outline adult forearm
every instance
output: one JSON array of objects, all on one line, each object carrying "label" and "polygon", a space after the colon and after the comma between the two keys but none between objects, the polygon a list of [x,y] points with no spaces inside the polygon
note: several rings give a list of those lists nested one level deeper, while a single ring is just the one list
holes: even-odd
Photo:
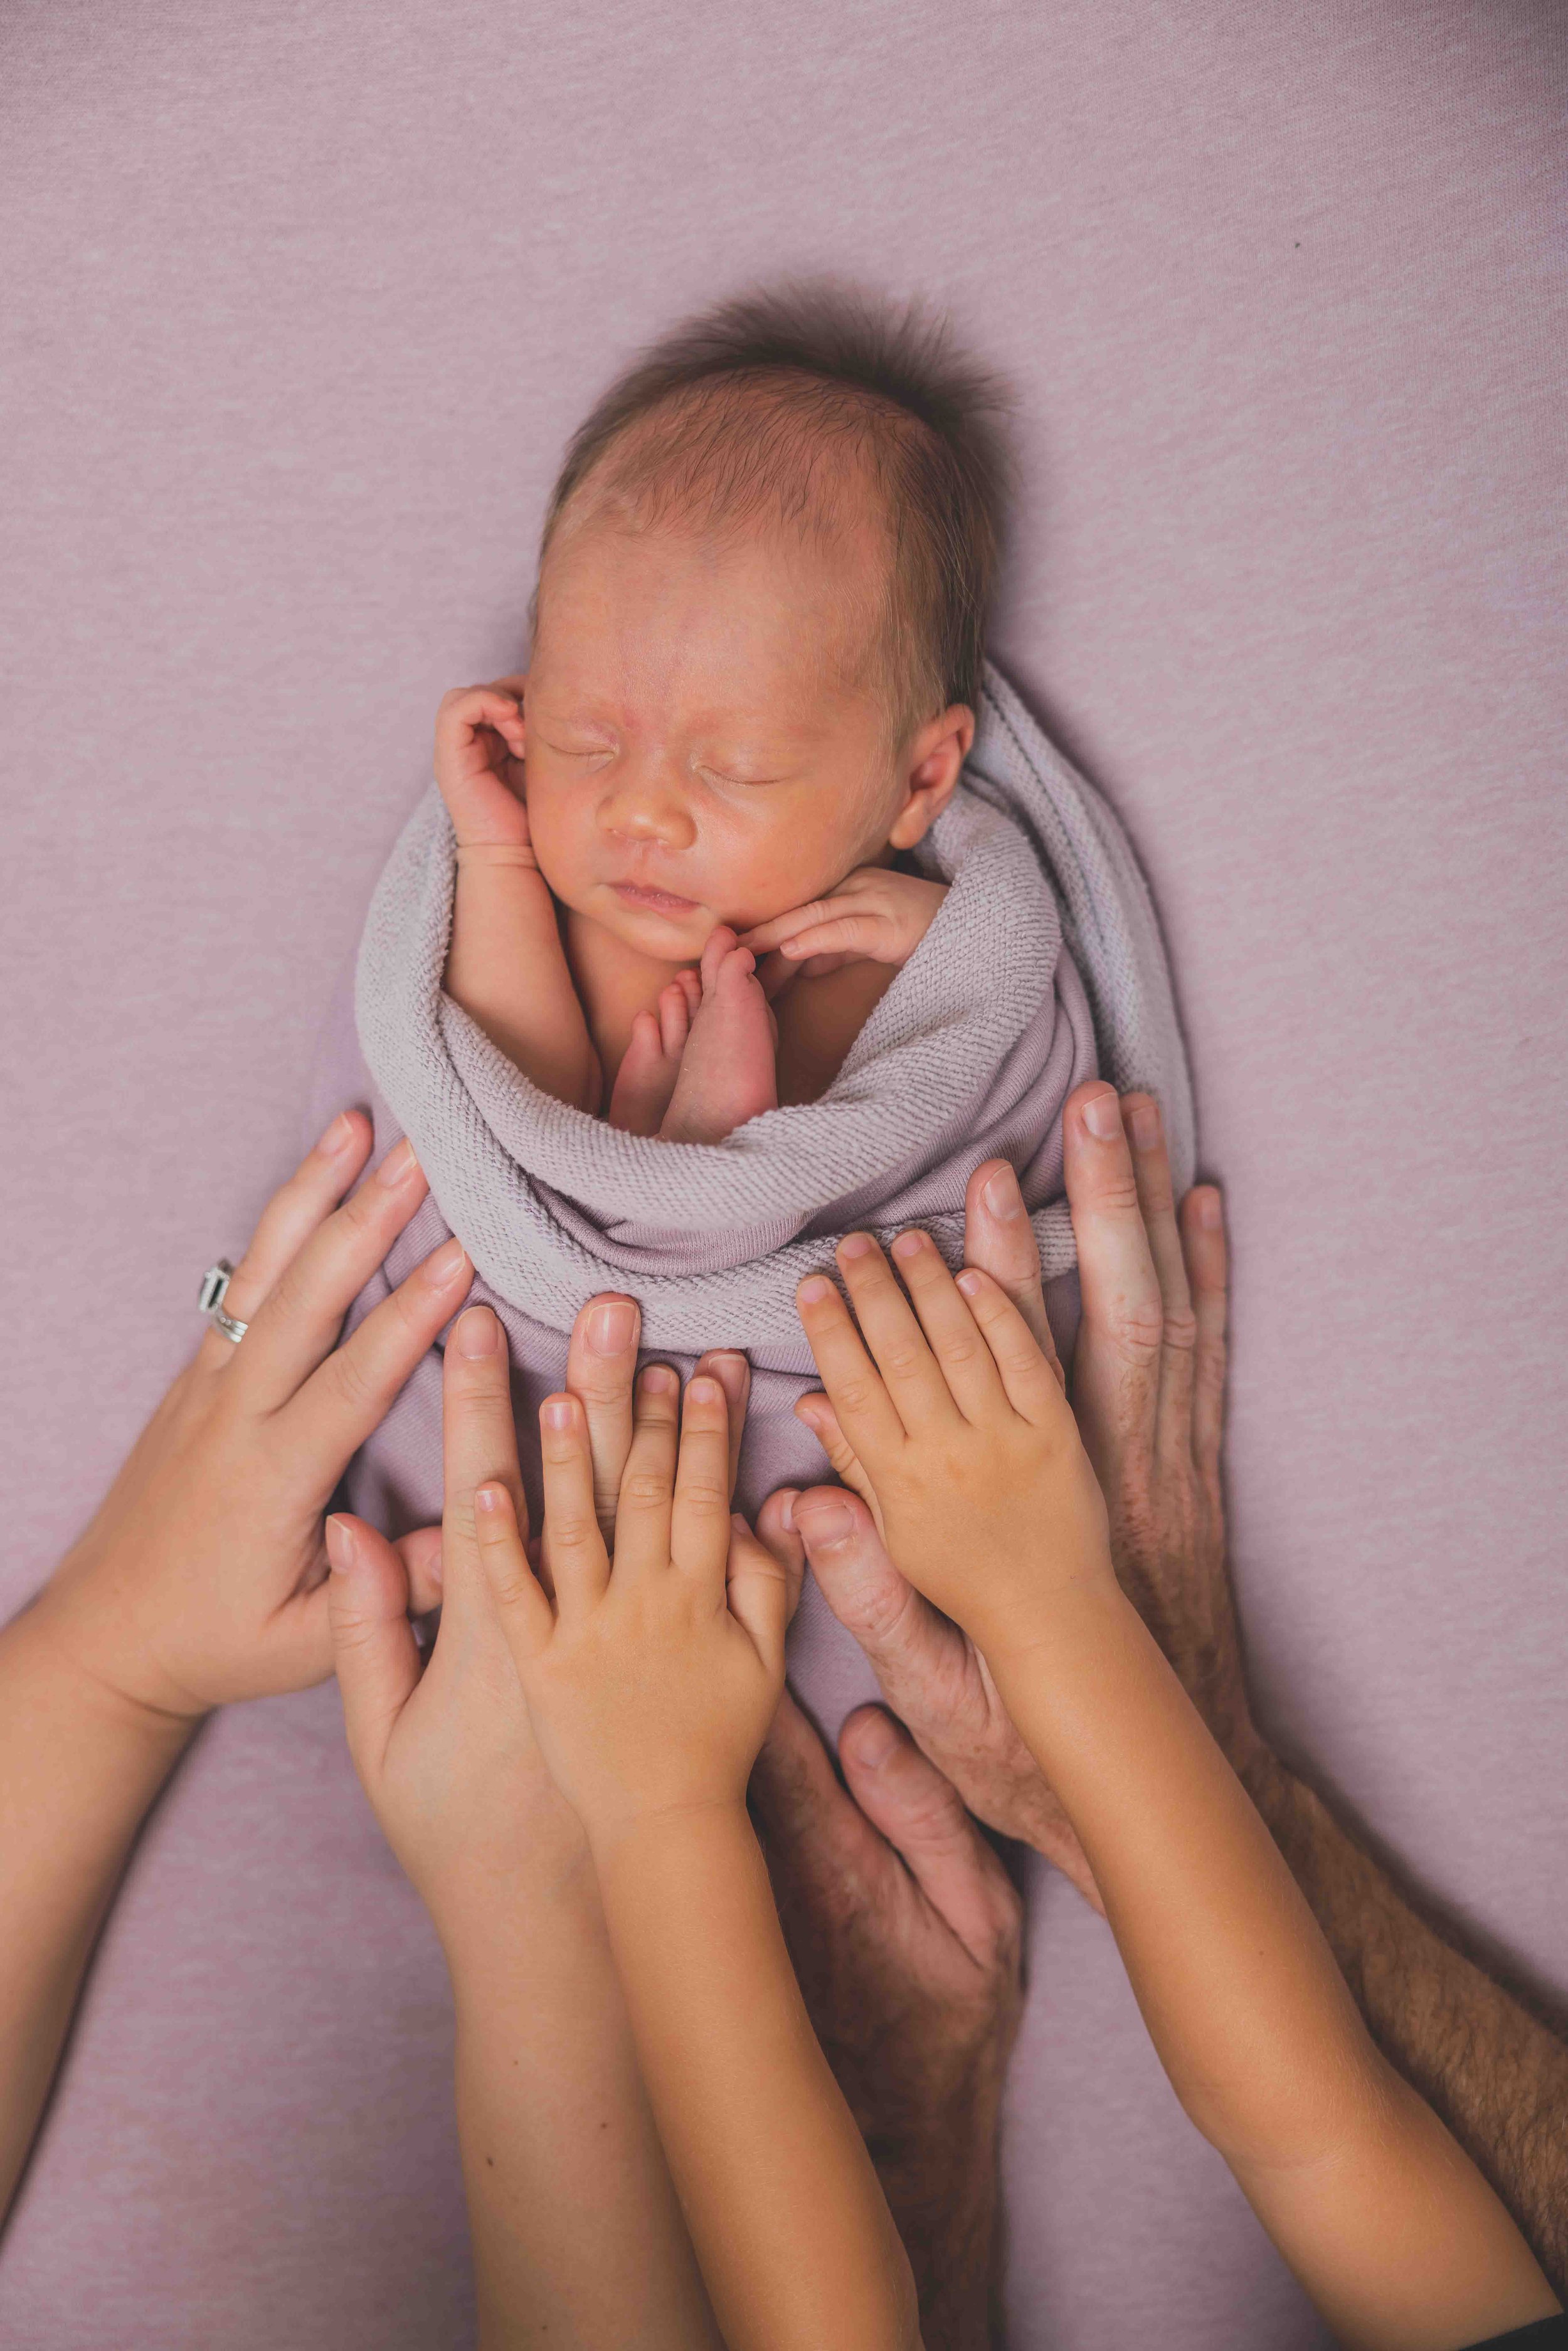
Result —
[{"label": "adult forearm", "polygon": [[606,1915],[649,2094],[724,2338],[735,2350],[841,2340],[874,2351],[908,2351],[918,2332],[909,2268],[864,2145],[822,2055],[790,1967],[760,1849],[743,1806],[670,1817],[594,1844]]},{"label": "adult forearm", "polygon": [[1311,1906],[1379,2045],[1434,2107],[1510,2209],[1560,2295],[1568,2295],[1568,2040],[1473,1963],[1416,1910],[1316,1795],[1265,1750],[1247,1765],[1247,1784]]},{"label": "adult forearm", "polygon": [[6,1923],[0,1942],[0,2213],[9,2206],[42,2114],[92,1948],[138,1830],[194,1729],[192,1722],[147,1714],[87,1676],[66,1657],[50,1635],[45,1608],[37,1604],[0,1632],[0,1917]]},{"label": "adult forearm", "polygon": [[471,2222],[483,2351],[564,2343],[612,2351],[633,2342],[650,2351],[697,2351],[719,2342],[643,2088],[596,1890],[591,1878],[564,1889],[515,1894],[504,1889],[444,1924],[456,2014],[455,2087],[459,2136]]}]

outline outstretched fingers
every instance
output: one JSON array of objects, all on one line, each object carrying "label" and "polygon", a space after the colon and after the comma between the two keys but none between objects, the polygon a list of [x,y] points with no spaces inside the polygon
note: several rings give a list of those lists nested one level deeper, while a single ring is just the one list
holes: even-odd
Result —
[{"label": "outstretched fingers", "polygon": [[892,1245],[892,1256],[902,1277],[951,1397],[967,1418],[975,1420],[995,1411],[1004,1401],[1004,1392],[993,1352],[982,1335],[975,1317],[930,1236],[915,1228],[900,1234]]},{"label": "outstretched fingers", "polygon": [[[254,1321],[277,1282],[349,1190],[363,1168],[371,1148],[372,1134],[369,1118],[358,1111],[339,1113],[300,1165],[267,1203],[249,1244],[230,1280],[224,1301],[225,1311],[238,1321]],[[213,1326],[204,1339],[197,1360],[205,1369],[225,1369],[236,1361],[235,1343]]]},{"label": "outstretched fingers", "polygon": [[800,1284],[797,1292],[798,1311],[840,1431],[873,1481],[882,1465],[896,1456],[905,1441],[904,1426],[834,1284],[825,1276],[812,1275]]},{"label": "outstretched fingers", "polygon": [[586,1417],[592,1461],[596,1510],[608,1540],[613,1530],[619,1489],[632,1437],[632,1395],[641,1319],[637,1302],[626,1296],[608,1293],[592,1298],[578,1313],[569,1344],[564,1387],[581,1400]]},{"label": "outstretched fingers", "polygon": [[420,1661],[410,1616],[410,1583],[402,1559],[385,1537],[359,1519],[339,1514],[326,1520],[326,1539],[329,1565],[328,1608],[332,1649],[350,1748],[361,1772],[373,1777],[378,1771],[394,1726],[420,1678]]},{"label": "outstretched fingers", "polygon": [[990,1275],[971,1267],[959,1273],[956,1282],[998,1373],[1000,1389],[1014,1411],[1037,1428],[1069,1414],[1057,1368],[1041,1352],[1021,1312]]},{"label": "outstretched fingers", "polygon": [[952,1397],[916,1315],[881,1249],[870,1234],[852,1232],[838,1246],[837,1258],[859,1325],[903,1424],[912,1433],[935,1422],[947,1422],[955,1413]]},{"label": "outstretched fingers", "polygon": [[722,1593],[731,1538],[728,1404],[724,1389],[714,1376],[694,1374],[685,1389],[671,1517],[671,1562],[678,1568],[711,1588],[716,1600]]},{"label": "outstretched fingers", "polygon": [[477,1550],[502,1628],[516,1663],[521,1669],[539,1655],[550,1640],[555,1614],[541,1585],[532,1571],[510,1493],[500,1484],[481,1487],[475,1497]]},{"label": "outstretched fingers", "polygon": [[1228,1346],[1227,1343],[1228,1266],[1222,1197],[1216,1186],[1195,1186],[1181,1206],[1180,1228],[1196,1321],[1196,1335],[1192,1440],[1195,1458],[1201,1472],[1211,1484],[1218,1483],[1222,1435]]},{"label": "outstretched fingers", "polygon": [[561,1621],[568,1622],[587,1613],[602,1595],[610,1581],[610,1559],[596,1507],[593,1464],[585,1412],[579,1398],[559,1393],[545,1399],[539,1409],[541,1477],[543,1492],[542,1561]]}]

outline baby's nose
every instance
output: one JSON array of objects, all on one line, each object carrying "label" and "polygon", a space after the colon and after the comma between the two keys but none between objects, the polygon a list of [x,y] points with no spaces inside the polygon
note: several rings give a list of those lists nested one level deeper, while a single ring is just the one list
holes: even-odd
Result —
[{"label": "baby's nose", "polygon": [[685,795],[671,782],[655,775],[621,778],[601,803],[600,821],[608,834],[625,841],[680,851],[692,845],[695,838],[695,826]]}]

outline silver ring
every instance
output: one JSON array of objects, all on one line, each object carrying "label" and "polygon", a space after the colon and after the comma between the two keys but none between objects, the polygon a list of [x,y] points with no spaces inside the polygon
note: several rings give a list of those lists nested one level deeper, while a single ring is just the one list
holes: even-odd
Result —
[{"label": "silver ring", "polygon": [[223,1302],[235,1270],[226,1259],[220,1259],[208,1269],[203,1279],[198,1297],[199,1309],[223,1335],[236,1343],[245,1336],[249,1325],[227,1313]]}]

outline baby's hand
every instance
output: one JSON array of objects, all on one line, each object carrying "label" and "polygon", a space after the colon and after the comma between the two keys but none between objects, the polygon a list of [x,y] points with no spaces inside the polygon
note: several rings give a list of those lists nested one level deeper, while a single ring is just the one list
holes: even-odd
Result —
[{"label": "baby's hand", "polygon": [[779,1700],[789,1595],[787,1571],[730,1511],[731,1476],[728,1418],[723,1387],[709,1375],[690,1381],[677,1441],[678,1378],[668,1367],[651,1366],[637,1383],[633,1437],[620,1490],[613,1562],[601,1531],[583,1405],[567,1394],[547,1399],[540,1411],[544,1510],[543,1561],[555,1598],[530,1569],[508,1491],[495,1484],[476,1496],[479,1543],[537,1735],[555,1779],[592,1838],[616,1835],[658,1814],[745,1803],[747,1778]]},{"label": "baby's hand", "polygon": [[486,685],[456,689],[444,696],[437,716],[434,742],[434,775],[454,825],[459,848],[497,848],[531,852],[524,792],[524,730],[520,695],[525,679],[515,675]]},{"label": "baby's hand", "polygon": [[853,872],[826,897],[773,918],[741,935],[740,944],[758,956],[775,952],[815,977],[859,959],[903,967],[925,935],[946,895],[947,886],[880,867],[863,867]]},{"label": "baby's hand", "polygon": [[864,1474],[894,1563],[925,1597],[956,1621],[992,1659],[1050,1637],[1052,1612],[1071,1593],[1115,1593],[1106,1510],[1058,1377],[1017,1309],[989,1275],[967,1269],[955,1282],[929,1235],[911,1229],[892,1249],[909,1295],[907,1299],[876,1242],[864,1233],[847,1236],[837,1254],[860,1330],[830,1280],[813,1275],[798,1291],[800,1314],[842,1436]]}]

